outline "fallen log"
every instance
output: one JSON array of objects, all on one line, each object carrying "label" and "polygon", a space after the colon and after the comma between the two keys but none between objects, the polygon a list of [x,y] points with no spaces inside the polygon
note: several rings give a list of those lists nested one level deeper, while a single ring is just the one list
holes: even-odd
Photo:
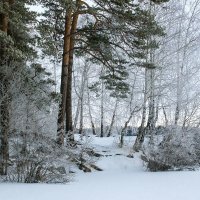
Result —
[{"label": "fallen log", "polygon": [[91,168],[90,167],[83,163],[79,164],[79,169],[82,170],[87,173],[88,172],[92,172]]},{"label": "fallen log", "polygon": [[103,169],[102,169],[97,166],[93,164],[89,165],[94,169],[98,171],[103,171]]}]

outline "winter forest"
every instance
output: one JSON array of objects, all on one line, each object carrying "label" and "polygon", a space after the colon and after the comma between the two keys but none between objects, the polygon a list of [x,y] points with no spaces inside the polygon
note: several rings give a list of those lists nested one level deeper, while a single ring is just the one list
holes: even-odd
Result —
[{"label": "winter forest", "polygon": [[200,0],[0,0],[0,200],[53,200],[57,198],[62,199],[81,200],[120,200],[124,199],[129,200],[200,200],[200,193],[198,187],[200,176]]}]

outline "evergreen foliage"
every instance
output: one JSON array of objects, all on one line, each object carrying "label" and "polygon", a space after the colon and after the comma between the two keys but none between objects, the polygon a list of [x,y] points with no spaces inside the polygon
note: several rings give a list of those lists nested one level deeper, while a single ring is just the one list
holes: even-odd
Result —
[{"label": "evergreen foliage", "polygon": [[[164,35],[164,31],[157,23],[154,16],[146,9],[142,8],[140,4],[136,4],[131,1],[115,1],[101,0],[99,1],[95,1],[95,5],[93,6],[83,4],[79,12],[81,16],[83,12],[82,20],[86,20],[83,24],[79,24],[75,34],[75,55],[87,57],[87,60],[95,64],[103,65],[106,69],[106,75],[101,77],[105,82],[107,89],[112,90],[111,95],[121,95],[124,97],[128,90],[128,85],[126,82],[128,75],[129,66],[138,66],[150,68],[155,68],[154,64],[146,62],[147,51],[158,48],[158,43],[157,38]],[[47,9],[44,15],[45,19],[40,22],[39,28],[41,36],[41,43],[43,47],[43,52],[47,55],[62,57],[62,52],[64,28],[65,13],[67,13],[70,7],[76,12],[77,7],[75,1],[69,1],[64,5],[61,1],[57,0],[52,3],[52,1],[44,1],[44,5]],[[148,43],[149,38],[155,38],[150,41]]]},{"label": "evergreen foliage", "polygon": [[[9,1],[10,4],[6,4],[6,0],[5,3],[1,3],[0,22],[1,27],[0,34],[0,45],[1,49],[0,62],[0,117],[1,121],[0,128],[0,136],[1,140],[0,147],[0,173],[6,175],[6,179],[13,179],[13,181],[26,182],[24,175],[21,174],[21,179],[16,178],[18,171],[16,169],[30,167],[32,166],[26,166],[27,161],[33,164],[33,162],[38,162],[38,167],[42,170],[42,166],[38,160],[40,155],[36,155],[34,159],[28,149],[30,145],[27,138],[31,138],[33,133],[33,127],[37,126],[37,123],[32,116],[39,111],[47,111],[52,103],[52,99],[58,96],[52,92],[52,86],[54,83],[50,78],[50,74],[41,65],[37,63],[36,40],[36,35],[34,32],[30,33],[30,30],[34,28],[36,21],[37,14],[29,10],[28,5],[35,3],[32,1]],[[20,143],[23,143],[22,150],[27,154],[20,153],[15,149],[20,148]],[[17,122],[15,117],[20,113],[21,114],[16,119],[23,118],[25,120]],[[5,31],[2,29],[7,19],[7,30]],[[36,147],[37,140],[32,142],[32,145]],[[18,167],[19,162],[19,157],[21,163]],[[27,182],[33,182],[35,180],[31,180]],[[19,113],[21,109],[23,112]],[[25,173],[24,169],[21,170]],[[23,134],[18,134],[23,132]]]}]

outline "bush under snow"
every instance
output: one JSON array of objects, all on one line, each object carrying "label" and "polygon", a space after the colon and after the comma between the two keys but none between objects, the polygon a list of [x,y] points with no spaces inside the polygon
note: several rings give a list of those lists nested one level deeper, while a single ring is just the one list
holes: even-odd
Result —
[{"label": "bush under snow", "polygon": [[157,140],[154,139],[153,143],[146,144],[144,148],[144,152],[146,159],[147,164],[147,168],[151,171],[163,171],[171,169],[180,169],[194,167],[199,165],[200,161],[200,129],[196,128],[189,128],[185,129],[178,127],[169,127],[165,129],[165,130],[163,135],[156,136]]}]

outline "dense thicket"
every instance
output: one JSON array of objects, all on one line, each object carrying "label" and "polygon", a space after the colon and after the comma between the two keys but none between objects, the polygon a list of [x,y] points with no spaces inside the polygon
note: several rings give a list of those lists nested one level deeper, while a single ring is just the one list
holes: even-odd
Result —
[{"label": "dense thicket", "polygon": [[37,63],[37,54],[35,46],[36,44],[34,26],[36,22],[37,13],[29,11],[28,5],[35,2],[22,1],[18,2],[14,1],[3,1],[0,5],[0,25],[1,29],[0,34],[0,45],[1,49],[0,60],[0,117],[1,121],[0,128],[0,136],[1,140],[0,145],[0,175],[7,175],[6,178],[13,181],[32,182],[45,181],[41,174],[45,171],[43,167],[49,160],[44,160],[45,157],[51,153],[47,151],[43,158],[40,154],[36,154],[37,150],[41,145],[38,141],[45,143],[45,139],[40,136],[42,134],[41,127],[39,129],[39,123],[41,117],[49,108],[55,95],[51,89],[53,82],[49,77],[50,73],[45,70],[41,65]]}]

